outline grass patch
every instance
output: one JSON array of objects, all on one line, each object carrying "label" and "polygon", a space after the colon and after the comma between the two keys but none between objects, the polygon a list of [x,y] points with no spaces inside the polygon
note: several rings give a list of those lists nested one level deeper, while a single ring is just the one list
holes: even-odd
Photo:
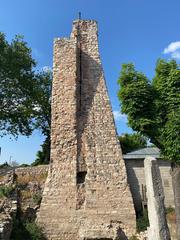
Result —
[{"label": "grass patch", "polygon": [[33,182],[44,183],[47,177],[47,173],[42,173],[44,174],[37,175],[23,174],[23,175],[21,174],[17,175],[17,184],[20,185],[26,185],[30,182]]},{"label": "grass patch", "polygon": [[32,194],[30,190],[22,190],[20,191],[20,195],[22,199],[22,200],[31,199],[32,198]]}]

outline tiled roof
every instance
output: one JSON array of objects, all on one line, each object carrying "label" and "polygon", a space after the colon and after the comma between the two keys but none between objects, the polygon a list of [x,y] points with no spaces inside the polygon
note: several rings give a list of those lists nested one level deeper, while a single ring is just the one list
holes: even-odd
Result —
[{"label": "tiled roof", "polygon": [[147,156],[151,156],[156,158],[160,158],[160,152],[158,148],[154,147],[148,147],[146,148],[145,148],[134,151],[128,153],[123,155],[123,158],[126,159],[143,159]]}]

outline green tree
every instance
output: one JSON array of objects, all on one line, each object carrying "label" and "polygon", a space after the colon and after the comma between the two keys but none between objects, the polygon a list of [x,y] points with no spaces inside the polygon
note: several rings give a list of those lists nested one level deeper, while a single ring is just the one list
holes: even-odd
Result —
[{"label": "green tree", "polygon": [[0,109],[0,135],[9,134],[16,136],[19,134],[28,135],[32,133],[33,126],[32,115],[33,103],[31,97],[32,88],[35,81],[33,68],[34,68],[36,64],[31,54],[31,50],[21,36],[17,36],[13,39],[11,43],[7,42],[4,34],[0,33]]},{"label": "green tree", "polygon": [[50,160],[50,138],[51,118],[51,101],[52,81],[52,71],[48,70],[50,71],[41,72],[35,76],[37,80],[36,83],[36,88],[34,92],[35,93],[33,97],[35,104],[36,108],[35,106],[33,113],[34,119],[34,126],[35,128],[40,130],[45,137],[45,139],[42,145],[41,144],[42,150],[37,151],[37,157],[35,161],[34,161],[32,165],[35,166],[41,164],[48,164]]},{"label": "green tree", "polygon": [[123,154],[136,150],[142,148],[147,147],[147,138],[146,138],[141,135],[137,133],[130,134],[126,133],[118,137],[120,142]]},{"label": "green tree", "polygon": [[[39,129],[45,137],[44,147],[42,149],[47,156],[44,158],[46,162],[49,157],[50,151],[50,139],[51,109],[51,95],[52,71],[46,71],[38,72],[34,70],[36,63],[31,54],[31,50],[21,36],[16,36],[10,44],[5,38],[4,34],[0,33],[0,109],[1,107],[0,116],[0,136],[8,134],[12,135],[16,137],[21,134],[27,136],[31,135],[32,131],[36,129]],[[47,146],[49,146],[49,153],[47,150]]]},{"label": "green tree", "polygon": [[49,164],[50,160],[50,136],[47,136],[45,140],[41,146],[42,148],[42,150],[39,150],[36,155],[36,159],[32,164],[32,166],[35,166],[45,164]]},{"label": "green tree", "polygon": [[33,112],[34,124],[34,128],[39,129],[41,130],[42,134],[47,137],[48,139],[50,134],[51,120],[51,101],[52,81],[52,72],[53,71],[49,70],[47,71],[43,71],[39,73],[37,73],[35,77],[36,79],[33,92],[32,97],[34,104]]},{"label": "green tree", "polygon": [[155,76],[151,82],[143,73],[136,71],[133,64],[123,64],[120,76],[118,83],[120,87],[118,96],[122,104],[122,112],[128,115],[128,123],[132,128],[132,129],[149,138],[151,142],[159,148],[163,157],[172,162],[172,175],[175,200],[177,223],[177,235],[180,240],[180,157],[180,84],[180,70],[178,65],[174,60],[170,61],[167,61],[160,59],[157,63],[155,71]]}]

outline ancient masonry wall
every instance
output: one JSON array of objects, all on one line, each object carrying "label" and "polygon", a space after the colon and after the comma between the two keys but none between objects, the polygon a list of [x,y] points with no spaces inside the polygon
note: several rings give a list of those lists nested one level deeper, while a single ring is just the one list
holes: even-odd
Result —
[{"label": "ancient masonry wall", "polygon": [[121,236],[121,229],[131,235],[135,232],[135,213],[132,198],[127,181],[126,172],[121,150],[117,139],[111,107],[103,74],[98,48],[97,22],[93,21],[78,20],[73,22],[73,28],[70,39],[56,39],[54,45],[53,87],[52,102],[51,163],[49,172],[44,191],[41,205],[37,220],[43,227],[48,239],[72,240],[87,239],[113,239],[117,236]]}]

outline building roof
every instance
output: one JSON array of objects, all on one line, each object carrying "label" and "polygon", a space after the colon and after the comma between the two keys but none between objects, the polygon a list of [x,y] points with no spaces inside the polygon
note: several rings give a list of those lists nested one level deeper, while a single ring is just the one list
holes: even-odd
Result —
[{"label": "building roof", "polygon": [[146,148],[145,148],[134,151],[128,153],[123,155],[123,157],[125,160],[128,159],[145,159],[146,156],[151,156],[156,158],[160,158],[160,150],[156,147],[148,147]]}]

